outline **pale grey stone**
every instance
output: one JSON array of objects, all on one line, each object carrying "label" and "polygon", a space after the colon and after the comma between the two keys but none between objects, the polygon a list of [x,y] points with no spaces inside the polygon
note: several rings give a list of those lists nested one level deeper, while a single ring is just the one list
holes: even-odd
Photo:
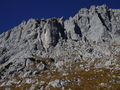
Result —
[{"label": "pale grey stone", "polygon": [[46,68],[44,64],[43,63],[39,63],[37,66],[37,67],[40,71],[45,69]]},{"label": "pale grey stone", "polygon": [[54,87],[54,88],[58,87],[56,88],[61,87],[60,80],[57,80],[49,82],[48,86],[49,85]]}]

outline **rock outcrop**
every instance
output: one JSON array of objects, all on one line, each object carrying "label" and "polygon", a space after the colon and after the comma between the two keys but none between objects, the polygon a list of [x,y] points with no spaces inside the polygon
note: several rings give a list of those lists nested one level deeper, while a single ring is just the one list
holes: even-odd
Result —
[{"label": "rock outcrop", "polygon": [[[74,67],[75,70],[82,70],[89,71],[90,67],[99,68],[110,68],[113,70],[120,70],[120,14],[120,9],[110,9],[105,5],[101,5],[103,6],[91,6],[90,9],[84,8],[79,11],[75,16],[68,19],[69,20],[64,20],[64,18],[56,18],[44,19],[38,20],[40,19],[31,19],[27,21],[22,22],[21,24],[8,31],[1,34],[0,37],[0,77],[1,81],[0,83],[1,87],[9,85],[10,86],[12,82],[8,81],[8,82],[1,83],[8,78],[13,78],[16,76],[25,78],[27,78],[20,82],[15,80],[14,83],[16,83],[21,84],[19,83],[25,84],[25,82],[34,83],[36,82],[41,85],[43,84],[42,81],[38,83],[38,81],[31,80],[27,80],[28,77],[31,77],[37,75],[44,76],[43,72],[44,73],[48,70],[46,75],[50,77],[53,75],[52,71],[60,73],[62,72],[66,72],[66,68],[72,70],[73,69],[69,67],[73,67],[71,63],[81,62],[85,62],[85,64],[81,65],[78,67]],[[83,82],[77,78],[71,79],[61,79],[59,78],[55,80],[53,79],[47,83],[43,81],[46,86],[46,87],[42,86],[40,90],[46,89],[48,90],[48,89],[50,85],[54,87],[60,88],[60,87],[64,86],[61,82],[67,85],[71,82],[73,82],[78,83]],[[66,74],[63,75],[69,76],[67,72]],[[64,67],[65,65],[66,67],[65,69]],[[34,88],[34,86],[31,87]],[[30,89],[33,90],[35,89]]]}]

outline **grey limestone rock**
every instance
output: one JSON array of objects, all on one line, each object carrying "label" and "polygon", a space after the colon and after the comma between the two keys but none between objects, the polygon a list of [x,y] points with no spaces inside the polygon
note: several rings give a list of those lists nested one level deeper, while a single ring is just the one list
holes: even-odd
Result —
[{"label": "grey limestone rock", "polygon": [[49,85],[54,87],[58,87],[56,88],[61,87],[60,80],[56,80],[54,81],[49,82],[48,86]]},{"label": "grey limestone rock", "polygon": [[[84,8],[79,11],[75,16],[70,18],[66,20],[65,21],[63,17],[61,18],[39,19],[31,19],[27,21],[23,21],[21,24],[6,32],[3,32],[0,36],[0,73],[1,77],[6,76],[6,77],[12,74],[19,73],[25,77],[26,77],[33,74],[31,74],[32,71],[28,69],[30,66],[34,66],[34,62],[33,62],[29,60],[25,60],[29,57],[31,57],[34,55],[41,57],[42,57],[43,61],[41,62],[45,62],[43,58],[52,58],[56,61],[55,62],[50,64],[48,68],[53,66],[59,70],[57,71],[63,71],[61,67],[62,65],[66,65],[67,62],[74,62],[83,60],[89,62],[89,65],[93,64],[93,63],[96,58],[103,59],[100,63],[96,64],[95,63],[95,67],[104,67],[109,66],[116,63],[114,57],[116,55],[120,52],[120,20],[120,9],[111,9],[106,6],[107,5],[103,5],[101,6],[91,6],[90,9]],[[38,70],[45,70],[47,63],[41,64],[40,61],[36,64]],[[57,85],[59,88],[59,81],[55,81],[55,82],[56,83],[52,82],[52,85],[56,87]],[[10,62],[14,63],[12,64],[8,67],[6,67]],[[51,59],[47,59],[49,63],[49,61]],[[36,73],[33,70],[34,74]]]},{"label": "grey limestone rock", "polygon": [[77,24],[78,23],[73,22],[75,21],[69,20],[65,22],[65,29],[67,33],[67,37],[68,39],[77,40],[81,40],[79,39],[83,36],[82,35],[80,28]]},{"label": "grey limestone rock", "polygon": [[41,70],[45,70],[46,67],[45,66],[43,63],[39,63],[37,66],[37,67],[41,72]]},{"label": "grey limestone rock", "polygon": [[52,19],[47,21],[45,25],[44,26],[43,31],[41,35],[42,42],[45,49],[47,49],[51,47],[51,46],[55,46],[58,42],[60,38],[64,38],[64,29],[61,24],[56,20],[58,19],[53,19],[55,18]]}]

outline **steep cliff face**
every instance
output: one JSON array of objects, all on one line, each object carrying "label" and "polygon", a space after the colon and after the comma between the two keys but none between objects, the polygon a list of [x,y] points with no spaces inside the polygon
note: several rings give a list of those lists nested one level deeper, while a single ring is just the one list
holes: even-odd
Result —
[{"label": "steep cliff face", "polygon": [[[71,63],[78,62],[87,62],[84,67],[79,67],[79,69],[83,68],[84,70],[92,67],[99,68],[105,68],[105,67],[114,69],[115,70],[119,70],[120,66],[120,32],[120,10],[118,9],[110,9],[105,5],[101,5],[103,6],[91,6],[90,9],[83,8],[73,17],[69,18],[68,20],[64,20],[64,17],[60,18],[40,19],[42,20],[35,19],[31,19],[27,21],[22,22],[21,24],[8,31],[1,34],[0,37],[0,76],[1,80],[5,80],[6,78],[13,77],[16,75],[20,76],[20,77],[24,76],[25,77],[32,76],[33,74],[40,73],[48,69],[52,68],[56,70],[56,68],[58,72],[65,72],[65,69],[61,66],[67,66],[70,61]],[[53,81],[52,84],[49,85],[53,85]]]}]

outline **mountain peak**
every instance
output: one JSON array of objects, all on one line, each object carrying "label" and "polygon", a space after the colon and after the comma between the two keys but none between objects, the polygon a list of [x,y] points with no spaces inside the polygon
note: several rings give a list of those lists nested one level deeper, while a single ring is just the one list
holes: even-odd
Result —
[{"label": "mountain peak", "polygon": [[[67,20],[64,19],[64,17],[58,18],[53,17],[48,19],[30,19],[21,23],[21,24],[14,28],[0,35],[0,71],[1,69],[0,76],[1,79],[0,84],[0,89],[6,87],[8,83],[11,83],[10,78],[20,81],[19,86],[16,82],[16,88],[21,85],[26,84],[30,85],[29,89],[35,87],[32,85],[36,86],[35,82],[40,84],[44,83],[45,87],[42,88],[47,89],[52,87],[55,88],[63,88],[64,85],[67,90],[67,85],[71,84],[81,83],[85,83],[85,78],[89,78],[86,76],[88,75],[92,76],[90,72],[97,73],[97,69],[98,71],[104,74],[108,72],[104,71],[108,69],[110,76],[107,77],[112,77],[110,70],[113,70],[113,74],[115,74],[115,70],[119,71],[120,64],[119,60],[120,54],[120,22],[119,24],[120,18],[120,9],[109,9],[105,4],[100,6],[91,6],[89,9],[85,8],[81,9],[74,17],[71,17]],[[98,85],[102,85],[105,83],[107,89],[108,82],[102,82],[102,77]],[[27,77],[31,77],[32,82],[28,80]],[[112,82],[111,87],[115,88]],[[91,77],[96,78],[96,75],[94,75]],[[107,78],[103,80],[112,80]],[[12,83],[8,85],[12,87]],[[17,78],[22,78],[21,81]],[[82,86],[78,85],[79,89]],[[61,76],[57,76],[59,73]],[[85,76],[84,78],[84,74],[88,74]],[[101,74],[97,74],[101,77]],[[15,81],[11,82],[15,84]],[[67,79],[63,78],[66,76]],[[5,81],[8,77],[9,79]],[[85,88],[87,87],[82,87]]]}]

